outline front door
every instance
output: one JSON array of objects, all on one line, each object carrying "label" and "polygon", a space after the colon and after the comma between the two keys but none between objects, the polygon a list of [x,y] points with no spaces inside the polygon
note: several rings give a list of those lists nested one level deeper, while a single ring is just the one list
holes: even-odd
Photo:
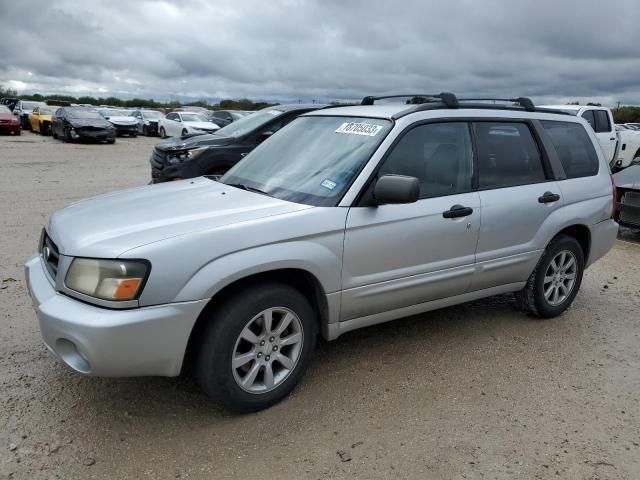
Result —
[{"label": "front door", "polygon": [[351,207],[347,218],[344,247],[342,308],[340,313],[342,321],[397,309],[463,293],[469,289],[474,268],[475,254],[480,222],[480,205],[478,193],[473,190],[473,159],[470,126],[465,122],[423,124],[406,131],[383,163],[377,175],[395,174],[417,177],[420,183],[420,199],[413,204],[384,205],[369,207]]}]

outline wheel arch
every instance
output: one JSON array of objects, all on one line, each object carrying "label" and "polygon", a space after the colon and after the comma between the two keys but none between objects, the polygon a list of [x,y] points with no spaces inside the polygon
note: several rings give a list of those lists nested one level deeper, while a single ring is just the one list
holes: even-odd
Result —
[{"label": "wheel arch", "polygon": [[588,226],[581,224],[574,224],[564,228],[555,235],[554,238],[560,235],[565,235],[570,236],[576,239],[580,245],[583,251],[584,257],[585,265],[588,264],[588,261],[591,248],[591,232]]},{"label": "wheel arch", "polygon": [[307,270],[300,268],[280,268],[251,274],[233,281],[216,292],[199,315],[190,333],[184,356],[182,369],[183,373],[192,369],[198,348],[202,332],[211,320],[212,312],[235,293],[240,290],[264,283],[277,282],[287,285],[303,294],[317,314],[318,329],[325,338],[330,315],[329,311],[330,307],[325,290],[318,278]]}]

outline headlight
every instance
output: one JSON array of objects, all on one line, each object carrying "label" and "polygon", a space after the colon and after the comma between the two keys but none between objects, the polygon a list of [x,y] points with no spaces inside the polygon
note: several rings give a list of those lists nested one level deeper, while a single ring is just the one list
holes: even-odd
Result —
[{"label": "headlight", "polygon": [[168,164],[174,165],[182,163],[186,161],[195,159],[205,151],[209,148],[207,147],[201,147],[190,150],[172,154],[168,154]]},{"label": "headlight", "polygon": [[70,289],[89,296],[110,301],[125,301],[137,298],[142,290],[150,269],[149,263],[144,261],[111,260],[80,258],[74,258],[65,278],[65,285]]}]

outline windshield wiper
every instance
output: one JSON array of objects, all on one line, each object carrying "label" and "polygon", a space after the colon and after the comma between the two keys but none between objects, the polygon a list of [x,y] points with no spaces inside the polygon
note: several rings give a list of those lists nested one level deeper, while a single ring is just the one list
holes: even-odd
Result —
[{"label": "windshield wiper", "polygon": [[248,191],[268,196],[272,196],[270,194],[264,191],[254,187],[241,183],[230,183],[226,185],[238,188]]}]

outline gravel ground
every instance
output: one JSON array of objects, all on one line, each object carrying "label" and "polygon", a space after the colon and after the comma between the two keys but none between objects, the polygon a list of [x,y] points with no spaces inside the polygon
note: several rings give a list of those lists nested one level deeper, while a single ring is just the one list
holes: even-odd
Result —
[{"label": "gravel ground", "polygon": [[0,479],[195,479],[250,478],[315,479],[358,478],[369,479],[410,478],[426,479],[497,478],[640,479],[640,357],[639,353],[640,257],[639,234],[628,231],[609,254],[588,271],[573,307],[559,319],[541,321],[516,312],[510,296],[497,297],[353,332],[332,343],[320,342],[315,362],[297,391],[281,404],[255,415],[231,416],[211,405],[191,380],[158,378],[110,379],[81,377],[56,361],[41,343],[37,322],[24,285],[22,264],[35,250],[40,230],[50,213],[79,198],[148,182],[149,174],[147,159],[156,138],[119,139],[115,145],[67,144],[26,132],[20,137],[0,137],[0,346]]}]

